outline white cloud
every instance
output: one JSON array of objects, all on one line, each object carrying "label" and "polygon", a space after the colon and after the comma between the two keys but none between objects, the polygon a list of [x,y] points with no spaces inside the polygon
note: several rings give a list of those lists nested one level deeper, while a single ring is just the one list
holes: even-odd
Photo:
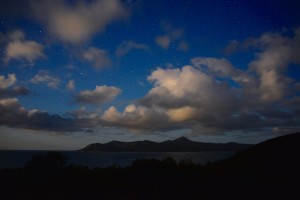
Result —
[{"label": "white cloud", "polygon": [[74,90],[75,88],[75,81],[73,80],[69,80],[66,86],[67,89],[70,90]]},{"label": "white cloud", "polygon": [[131,41],[125,41],[120,44],[116,50],[116,55],[119,57],[121,57],[125,55],[130,51],[136,49],[144,50],[148,50],[150,48],[147,45],[138,43],[134,41],[130,40]]},{"label": "white cloud", "polygon": [[3,99],[0,99],[0,105],[7,108],[8,109],[12,108],[17,107],[19,106],[19,102],[17,98],[7,98]]},{"label": "white cloud", "polygon": [[189,120],[195,118],[197,114],[198,114],[196,109],[188,106],[184,106],[184,107],[173,109],[168,109],[166,112],[170,119],[170,121],[176,122],[180,122]]},{"label": "white cloud", "polygon": [[5,76],[0,75],[0,89],[6,89],[11,86],[15,84],[17,81],[16,75],[14,74],[8,74],[7,78],[5,78]]},{"label": "white cloud", "polygon": [[106,110],[102,116],[102,124],[112,126],[119,126],[127,128],[135,131],[144,130],[152,131],[157,130],[167,130],[175,127],[168,122],[168,118],[164,111],[158,107],[154,108],[149,108],[142,106],[136,106],[131,104],[126,107],[122,113],[118,111],[115,107],[111,106],[110,108]]},{"label": "white cloud", "polygon": [[101,69],[110,66],[112,62],[107,53],[105,50],[98,49],[98,48],[91,47],[88,49],[83,51],[82,54],[82,58],[87,61],[91,63],[95,69]]},{"label": "white cloud", "polygon": [[121,115],[114,106],[109,107],[104,113],[102,117],[103,119],[104,120],[110,122],[116,122],[120,120]]},{"label": "white cloud", "polygon": [[56,1],[46,0],[41,1],[32,1],[31,7],[35,17],[47,26],[49,32],[65,42],[75,44],[81,43],[86,41],[96,34],[102,32],[112,21],[120,19],[127,18],[129,14],[129,11],[121,1],[117,0],[102,0],[90,1],[88,2],[84,1],[76,2],[75,5],[72,5],[66,1],[60,0]]},{"label": "white cloud", "polygon": [[108,102],[114,99],[118,95],[121,93],[121,89],[118,88],[113,86],[98,86],[93,90],[85,90],[80,92],[79,94],[75,95],[75,101],[79,103],[100,104],[103,104]]},{"label": "white cloud", "polygon": [[11,39],[8,44],[6,48],[6,54],[4,60],[6,62],[8,62],[13,59],[22,59],[27,61],[31,63],[36,60],[36,59],[45,57],[44,52],[43,54],[44,46],[34,41],[30,40],[24,40],[25,36],[26,35],[22,32],[20,31],[16,31],[11,33],[8,37]]},{"label": "white cloud", "polygon": [[49,72],[51,71],[45,70],[40,70],[34,77],[30,79],[30,82],[36,84],[46,84],[48,88],[49,87],[53,89],[55,89],[59,87],[60,83],[61,82],[59,78],[54,76]]},{"label": "white cloud", "polygon": [[[173,108],[179,108],[183,106],[196,106],[201,105],[201,107],[205,107],[209,108],[218,106],[222,101],[222,104],[229,104],[233,97],[232,96],[228,86],[226,84],[220,83],[215,80],[210,76],[198,69],[194,67],[190,66],[185,66],[180,69],[179,68],[171,69],[163,69],[159,68],[152,73],[148,78],[149,81],[154,82],[155,87],[150,90],[146,96],[142,101],[147,104],[154,103],[162,107]],[[219,95],[223,95],[223,100],[220,100]]]}]

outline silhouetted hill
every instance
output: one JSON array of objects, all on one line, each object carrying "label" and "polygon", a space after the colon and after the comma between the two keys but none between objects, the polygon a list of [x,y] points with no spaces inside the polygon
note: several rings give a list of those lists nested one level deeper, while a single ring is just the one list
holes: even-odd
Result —
[{"label": "silhouetted hill", "polygon": [[[238,199],[246,193],[248,199],[299,199],[298,186],[297,182],[300,180],[300,158],[299,154],[300,150],[300,133],[291,134],[279,137],[262,142],[238,153],[233,157],[211,164],[208,168],[209,179],[207,184],[210,191],[212,187],[220,188],[224,196],[230,196],[230,198]],[[222,197],[218,194],[212,193],[215,198]],[[229,193],[229,192],[233,187],[236,192]]]},{"label": "silhouetted hill", "polygon": [[185,152],[208,151],[235,151],[248,148],[253,145],[246,144],[232,143],[234,142],[224,144],[220,143],[207,143],[191,141],[185,137],[181,137],[172,141],[170,140],[162,142],[155,142],[146,140],[142,141],[128,142],[112,141],[104,144],[98,143],[91,144],[82,149],[81,151],[91,151],[112,152]]},{"label": "silhouetted hill", "polygon": [[297,167],[295,168],[300,169],[300,156],[298,156],[298,152],[300,152],[300,133],[295,133],[271,139],[260,143],[240,152],[234,156],[225,160],[215,163],[223,166],[221,168],[227,168],[233,170],[247,168],[255,169],[259,171],[264,170],[264,173],[268,173],[274,170],[277,170],[286,166],[290,168]]}]

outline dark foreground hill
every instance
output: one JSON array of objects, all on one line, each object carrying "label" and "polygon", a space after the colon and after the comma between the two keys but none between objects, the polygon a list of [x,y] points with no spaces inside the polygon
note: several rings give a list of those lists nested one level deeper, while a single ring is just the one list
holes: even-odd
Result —
[{"label": "dark foreground hill", "polygon": [[198,142],[192,141],[184,137],[180,137],[172,141],[170,140],[162,142],[155,142],[146,140],[142,141],[128,142],[112,141],[104,144],[98,143],[91,144],[82,149],[81,151],[90,151],[111,152],[185,152],[208,151],[236,151],[248,148],[253,145],[247,144],[241,144],[232,142],[223,144],[221,143],[208,143]]},{"label": "dark foreground hill", "polygon": [[231,196],[236,198],[244,196],[250,199],[299,199],[300,197],[299,189],[300,173],[300,158],[299,154],[300,150],[300,132],[288,135],[279,137],[262,142],[246,150],[240,152],[230,158],[212,164],[209,170],[211,172],[210,177],[211,184],[215,183],[215,187],[220,189],[223,192],[224,196]]},{"label": "dark foreground hill", "polygon": [[90,169],[82,166],[66,166],[65,157],[56,152],[34,157],[24,168],[16,170],[0,170],[0,199],[79,199],[91,200],[96,199],[300,199],[299,190],[300,170],[300,132],[266,141],[240,152],[231,158],[204,166],[198,165],[187,159],[177,163],[171,158],[160,160],[136,160],[130,167],[122,168],[111,167],[107,168]]}]

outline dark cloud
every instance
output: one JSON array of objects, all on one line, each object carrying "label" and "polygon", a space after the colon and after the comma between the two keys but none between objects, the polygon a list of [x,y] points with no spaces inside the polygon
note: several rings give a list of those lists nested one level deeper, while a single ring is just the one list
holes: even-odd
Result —
[{"label": "dark cloud", "polygon": [[118,95],[121,93],[121,89],[111,86],[95,86],[97,87],[93,90],[85,90],[75,95],[75,102],[79,103],[96,104],[103,104],[108,102],[112,100]]},{"label": "dark cloud", "polygon": [[0,16],[4,19],[14,20],[20,17],[24,17],[24,16],[28,15],[28,10],[30,10],[29,1],[30,0],[14,1],[0,0]]},{"label": "dark cloud", "polygon": [[0,125],[5,125],[11,127],[15,127],[27,129],[38,130],[43,130],[61,132],[68,132],[81,131],[87,128],[94,128],[96,125],[92,118],[83,118],[81,119],[73,117],[63,117],[59,115],[52,115],[47,112],[33,109],[34,110],[28,110],[22,106],[17,98],[8,98],[4,99],[0,99]]},{"label": "dark cloud", "polygon": [[0,76],[0,125],[4,125],[12,127],[16,127],[30,129],[38,130],[61,131],[71,131],[80,130],[80,127],[75,118],[64,118],[58,115],[51,115],[45,111],[41,111],[34,109],[28,110],[21,105],[19,101],[16,97],[22,95],[26,95],[30,94],[29,89],[23,86],[17,86],[17,78],[15,74],[10,74],[6,77],[4,76]]},{"label": "dark cloud", "polygon": [[27,88],[23,86],[19,86],[15,84],[17,84],[17,78],[15,74],[9,74],[6,79],[5,76],[0,75],[0,99],[2,98],[6,98],[15,97],[23,95],[28,95],[30,92],[31,91]]},{"label": "dark cloud", "polygon": [[30,94],[30,90],[27,88],[23,86],[14,86],[14,87],[7,89],[1,89],[0,87],[0,99],[3,98],[8,98],[20,96],[24,95],[28,95]]}]

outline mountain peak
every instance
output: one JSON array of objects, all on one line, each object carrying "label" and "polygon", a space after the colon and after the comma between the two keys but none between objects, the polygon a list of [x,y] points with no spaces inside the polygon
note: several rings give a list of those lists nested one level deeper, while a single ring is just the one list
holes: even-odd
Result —
[{"label": "mountain peak", "polygon": [[191,142],[191,140],[190,140],[184,136],[180,137],[172,141],[181,142]]}]

